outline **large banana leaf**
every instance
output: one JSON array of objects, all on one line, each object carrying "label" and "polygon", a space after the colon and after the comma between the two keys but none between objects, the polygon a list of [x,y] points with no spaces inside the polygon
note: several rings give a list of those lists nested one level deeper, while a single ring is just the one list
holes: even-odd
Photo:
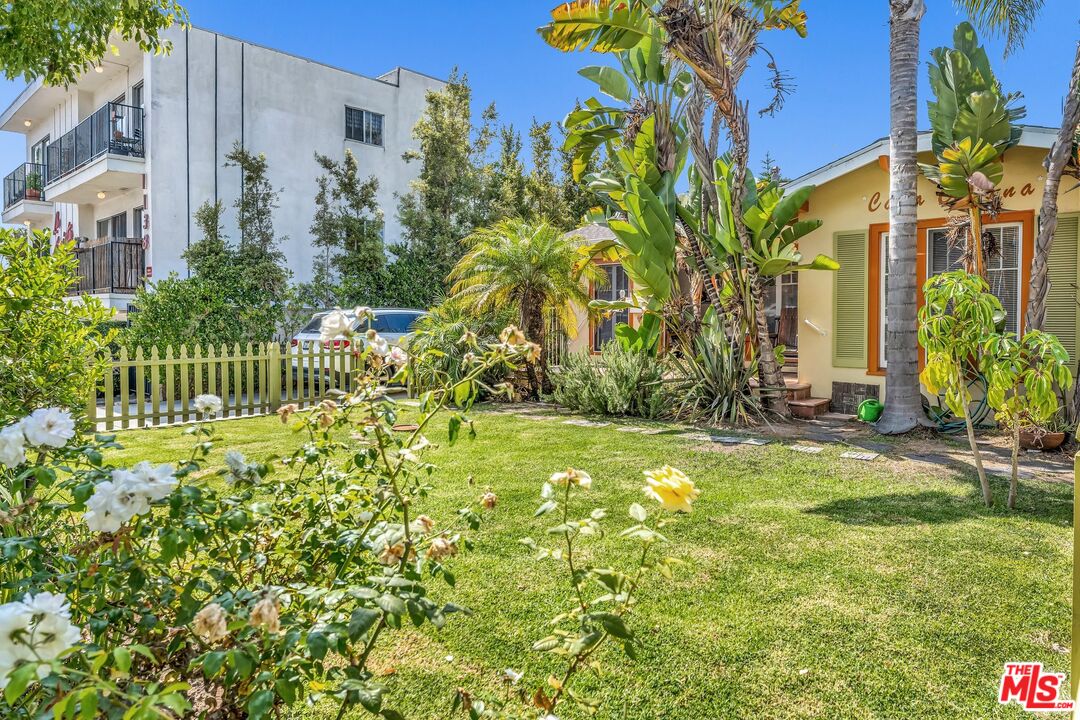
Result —
[{"label": "large banana leaf", "polygon": [[637,46],[646,38],[660,39],[660,29],[653,17],[648,3],[641,0],[574,0],[557,5],[551,12],[551,22],[538,29],[539,34],[551,46],[566,52],[586,50],[603,53],[629,50]]},{"label": "large banana leaf", "polygon": [[982,172],[995,186],[1001,182],[1004,170],[997,151],[993,146],[981,140],[973,142],[971,138],[964,138],[955,145],[942,151],[938,167],[939,185],[945,194],[954,198],[965,198],[972,194],[968,179],[976,172]]},{"label": "large banana leaf", "polygon": [[580,75],[596,83],[602,92],[614,99],[629,103],[632,98],[629,82],[624,74],[617,69],[609,66],[588,66],[578,71]]}]

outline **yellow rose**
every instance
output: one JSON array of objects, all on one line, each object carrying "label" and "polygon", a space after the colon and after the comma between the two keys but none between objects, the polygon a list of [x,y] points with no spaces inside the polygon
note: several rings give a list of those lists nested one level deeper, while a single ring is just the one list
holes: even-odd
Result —
[{"label": "yellow rose", "polygon": [[665,509],[677,512],[690,512],[692,502],[699,496],[700,492],[686,474],[679,470],[666,465],[658,470],[644,471],[647,484],[643,489],[646,495],[660,503]]}]

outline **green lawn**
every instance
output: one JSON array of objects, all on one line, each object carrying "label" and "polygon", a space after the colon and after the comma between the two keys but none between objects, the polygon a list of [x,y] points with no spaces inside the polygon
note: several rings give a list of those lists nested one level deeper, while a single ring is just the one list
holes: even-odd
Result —
[{"label": "green lawn", "polygon": [[[633,664],[613,650],[603,655],[603,676],[580,676],[581,688],[604,702],[597,717],[703,720],[717,718],[973,718],[1026,717],[1017,707],[996,704],[997,683],[1005,661],[1036,660],[1056,671],[1068,671],[1072,486],[1062,483],[1023,481],[1017,512],[981,507],[973,474],[901,461],[892,453],[871,463],[840,459],[840,445],[818,455],[797,454],[777,445],[719,452],[677,435],[648,436],[477,413],[479,438],[428,455],[442,469],[422,510],[444,516],[492,487],[501,504],[478,535],[476,551],[453,562],[458,588],[438,591],[476,611],[472,617],[457,617],[443,630],[410,634],[376,659],[390,692],[388,704],[412,719],[446,717],[455,687],[493,691],[503,667],[521,670],[531,687],[543,681],[554,666],[529,649],[566,593],[566,579],[549,564],[534,561],[517,539],[541,535],[550,518],[533,519],[540,486],[551,472],[571,465],[588,470],[595,481],[588,500],[610,510],[609,530],[622,529],[627,505],[641,500],[642,470],[669,463],[687,472],[703,492],[693,512],[665,530],[672,543],[666,553],[687,560],[671,584],[650,580],[631,621],[645,644],[641,659]],[[282,451],[296,441],[273,417],[218,424],[223,439],[254,458]],[[189,442],[175,429],[123,433],[126,459],[174,460]],[[630,564],[631,545],[612,534],[591,544],[618,563]],[[316,707],[295,714],[308,720],[327,716]],[[994,490],[1003,500],[1006,486],[999,479]]]}]

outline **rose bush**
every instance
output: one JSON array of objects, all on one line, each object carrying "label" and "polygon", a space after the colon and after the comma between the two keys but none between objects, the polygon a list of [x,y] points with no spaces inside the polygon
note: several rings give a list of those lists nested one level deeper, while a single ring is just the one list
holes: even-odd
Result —
[{"label": "rose bush", "polygon": [[[374,333],[350,339],[357,350],[352,390],[304,412],[287,405],[279,411],[282,423],[303,437],[297,451],[268,463],[253,462],[234,450],[221,453],[212,417],[221,409],[221,398],[199,395],[193,403],[203,420],[184,429],[192,440],[191,454],[173,463],[114,466],[107,458],[118,447],[113,436],[76,434],[76,418],[60,408],[40,408],[0,430],[0,718],[55,718],[267,717],[281,706],[330,699],[343,712],[357,706],[389,720],[399,717],[366,666],[373,648],[405,625],[441,625],[465,608],[437,599],[454,586],[453,558],[470,547],[469,535],[496,500],[489,492],[451,517],[416,516],[412,505],[439,476],[426,459],[425,428],[445,411],[450,443],[473,431],[468,412],[486,373],[498,365],[509,369],[532,349],[516,329],[508,329],[501,342],[472,348],[468,373],[421,396],[416,430],[396,431],[401,408],[382,391],[388,381],[407,375],[408,360]],[[351,336],[331,315],[323,334]]]}]

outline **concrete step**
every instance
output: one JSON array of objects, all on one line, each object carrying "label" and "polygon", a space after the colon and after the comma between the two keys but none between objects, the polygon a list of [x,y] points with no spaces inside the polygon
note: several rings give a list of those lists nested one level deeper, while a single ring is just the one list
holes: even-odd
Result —
[{"label": "concrete step", "polygon": [[805,400],[811,398],[811,385],[807,383],[786,383],[786,393],[788,401]]},{"label": "concrete step", "polygon": [[809,397],[804,399],[790,400],[788,404],[794,417],[804,419],[814,419],[828,412],[830,407],[830,398],[819,398]]}]

